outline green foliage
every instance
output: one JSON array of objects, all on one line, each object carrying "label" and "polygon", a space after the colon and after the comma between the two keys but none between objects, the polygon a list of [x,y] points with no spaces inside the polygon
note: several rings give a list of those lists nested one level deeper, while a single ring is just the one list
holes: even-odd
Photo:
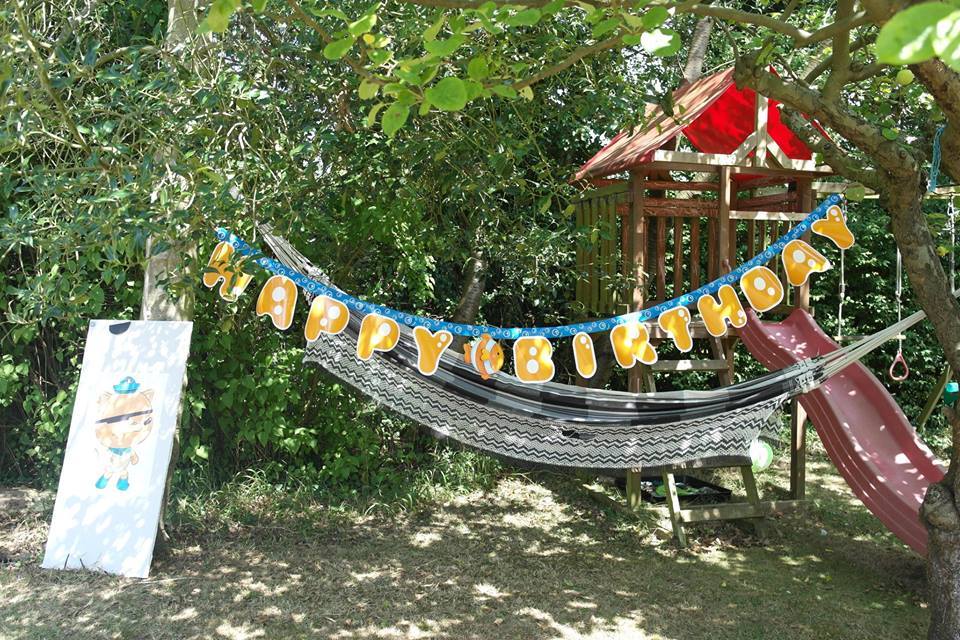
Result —
[{"label": "green foliage", "polygon": [[880,62],[899,65],[917,63],[938,56],[949,65],[957,69],[960,64],[960,54],[958,50],[960,31],[960,13],[953,5],[943,2],[926,2],[909,7],[894,15],[880,30],[875,47],[877,57]]},{"label": "green foliage", "polygon": [[[276,481],[290,474],[320,486],[388,493],[418,477],[454,473],[443,460],[479,460],[449,452],[413,426],[377,409],[302,360],[301,331],[279,332],[252,312],[262,273],[237,304],[227,304],[196,285],[213,245],[210,229],[223,225],[252,238],[252,221],[271,222],[349,291],[416,312],[449,317],[457,305],[466,260],[478,250],[489,265],[480,321],[506,323],[557,322],[580,313],[571,303],[573,251],[580,233],[562,213],[573,190],[566,182],[574,166],[636,112],[636,94],[663,73],[659,67],[624,87],[630,69],[617,51],[584,61],[589,78],[556,76],[520,101],[470,100],[453,116],[435,110],[408,121],[409,110],[419,106],[407,83],[389,85],[354,76],[325,61],[322,41],[309,31],[275,37],[280,25],[239,12],[210,57],[226,62],[218,73],[206,73],[207,61],[163,53],[165,2],[126,3],[107,2],[66,37],[60,27],[75,18],[69,5],[43,23],[39,14],[24,16],[38,42],[60,42],[62,54],[43,61],[46,74],[71,91],[60,91],[69,119],[52,103],[20,33],[8,24],[0,36],[12,77],[2,86],[3,124],[0,136],[0,287],[4,292],[0,363],[0,474],[50,485],[57,480],[89,318],[138,318],[146,238],[152,235],[159,248],[199,246],[196,261],[186,253],[183,277],[163,284],[175,294],[196,294],[194,338],[182,424],[180,483],[196,477],[215,484],[255,467]],[[469,76],[446,75],[468,87],[499,72],[484,53],[470,53]],[[402,121],[382,131],[362,128],[372,100],[388,95],[371,110],[384,123]],[[466,462],[460,472],[468,477],[483,464]],[[377,39],[360,35],[369,54]],[[412,21],[421,55],[420,23]],[[361,17],[366,7],[342,9]],[[556,108],[560,91],[570,106]],[[425,88],[443,86],[431,77]]]}]

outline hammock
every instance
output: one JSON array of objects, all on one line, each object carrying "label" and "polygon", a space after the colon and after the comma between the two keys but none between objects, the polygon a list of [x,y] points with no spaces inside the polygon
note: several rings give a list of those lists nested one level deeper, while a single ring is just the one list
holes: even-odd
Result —
[{"label": "hammock", "polygon": [[[400,326],[404,337],[394,349],[361,362],[355,355],[361,319],[352,314],[346,331],[337,335],[324,334],[307,345],[304,362],[313,362],[373,400],[430,430],[435,435],[515,462],[544,467],[620,470],[634,468],[655,469],[750,465],[749,447],[760,436],[775,436],[780,427],[777,413],[790,398],[811,390],[893,336],[921,321],[926,316],[920,311],[898,323],[839,350],[742,383],[708,391],[684,391],[634,394],[551,383],[530,385],[501,372],[486,381],[454,354],[445,353],[434,376],[424,376],[416,369],[417,354],[408,328]],[[287,241],[261,225],[260,232],[280,262],[299,273],[333,286],[323,272],[314,266]]]}]

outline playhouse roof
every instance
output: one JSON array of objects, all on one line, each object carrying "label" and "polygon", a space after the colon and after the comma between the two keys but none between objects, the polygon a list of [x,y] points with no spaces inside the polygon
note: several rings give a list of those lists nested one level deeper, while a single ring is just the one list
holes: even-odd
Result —
[{"label": "playhouse roof", "polygon": [[[581,167],[574,179],[598,178],[628,170],[653,161],[656,151],[681,131],[699,152],[715,154],[733,154],[755,130],[756,93],[750,89],[737,89],[733,79],[733,67],[715,74],[703,77],[673,93],[673,116],[666,115],[660,105],[647,105],[644,128],[623,131]],[[766,131],[769,138],[788,159],[795,160],[812,160],[811,150],[781,121],[777,101],[768,99]]]}]

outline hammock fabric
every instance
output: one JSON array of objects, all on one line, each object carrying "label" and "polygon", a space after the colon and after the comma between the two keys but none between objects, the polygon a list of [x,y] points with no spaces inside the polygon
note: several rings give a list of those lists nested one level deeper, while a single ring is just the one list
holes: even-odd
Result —
[{"label": "hammock fabric", "polygon": [[[812,389],[892,336],[924,319],[921,311],[897,324],[838,351],[741,383],[710,391],[688,391],[639,394],[591,389],[552,383],[531,386],[502,373],[486,381],[454,355],[445,353],[434,376],[422,376],[416,369],[417,354],[409,339],[401,340],[396,348],[361,362],[355,354],[360,318],[352,316],[346,331],[337,335],[323,334],[307,346],[304,361],[313,362],[383,406],[413,420],[440,437],[449,437],[467,446],[508,459],[538,466],[619,470],[640,467],[650,469],[750,464],[749,445],[761,435],[774,435],[778,429],[775,414],[788,399]],[[326,277],[285,240],[262,227],[263,237],[282,263],[293,270],[328,284]]]}]

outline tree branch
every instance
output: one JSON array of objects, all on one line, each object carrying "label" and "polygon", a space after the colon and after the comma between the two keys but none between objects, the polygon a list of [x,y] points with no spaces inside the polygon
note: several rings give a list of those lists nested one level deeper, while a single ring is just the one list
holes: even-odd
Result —
[{"label": "tree branch", "polygon": [[881,187],[882,179],[881,175],[874,169],[863,167],[861,161],[850,157],[845,154],[835,145],[814,128],[810,120],[794,109],[786,107],[781,110],[781,119],[795,134],[803,140],[808,147],[822,155],[826,161],[837,173],[852,179],[876,191]]},{"label": "tree branch", "polygon": [[839,99],[828,100],[812,89],[786,83],[780,78],[757,64],[754,58],[742,58],[736,63],[734,76],[738,86],[748,86],[764,95],[777,100],[817,120],[835,130],[865,153],[876,159],[879,167],[892,176],[913,176],[918,171],[920,164],[915,157],[900,145],[885,138],[878,127],[854,116],[840,106]]},{"label": "tree branch", "polygon": [[[823,89],[823,96],[825,100],[836,100],[839,96],[841,91],[849,76],[850,70],[850,34],[848,30],[835,33],[833,39],[833,52],[830,73]],[[848,19],[853,9],[853,0],[837,0],[837,16],[842,20]]]},{"label": "tree branch", "polygon": [[521,89],[532,85],[554,75],[558,74],[585,58],[605,50],[622,47],[622,35],[617,35],[602,41],[576,49],[562,61],[552,66],[546,68],[529,77],[510,85],[515,89]]},{"label": "tree branch", "polygon": [[39,52],[39,48],[25,19],[19,2],[13,2],[14,10],[18,26],[34,61],[38,78],[40,83],[55,105],[72,136],[77,140],[83,150],[89,154],[91,151],[89,146],[79,131],[70,113],[52,85],[48,76],[45,63]]}]

